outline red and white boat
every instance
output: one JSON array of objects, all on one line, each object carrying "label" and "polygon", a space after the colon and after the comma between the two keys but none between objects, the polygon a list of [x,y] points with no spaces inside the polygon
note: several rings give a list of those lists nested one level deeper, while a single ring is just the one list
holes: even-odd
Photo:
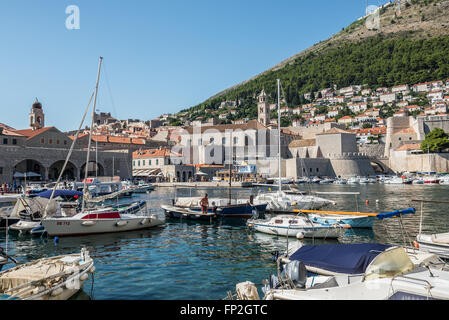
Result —
[{"label": "red and white boat", "polygon": [[49,236],[75,236],[91,234],[95,234],[127,231],[144,229],[161,225],[165,223],[165,217],[161,215],[151,214],[150,215],[145,201],[140,201],[127,205],[109,206],[91,210],[87,209],[70,217],[64,216],[55,216],[43,219],[41,222]]},{"label": "red and white boat", "polygon": [[424,184],[439,184],[440,180],[440,179],[434,176],[430,176],[428,177],[424,177],[423,180]]}]

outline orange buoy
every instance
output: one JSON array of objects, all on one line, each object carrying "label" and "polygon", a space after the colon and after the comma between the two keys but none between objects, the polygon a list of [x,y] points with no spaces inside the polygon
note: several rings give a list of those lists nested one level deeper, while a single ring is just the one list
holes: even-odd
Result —
[{"label": "orange buoy", "polygon": [[366,200],[366,204],[368,205],[369,204],[369,200]]},{"label": "orange buoy", "polygon": [[419,249],[419,245],[417,241],[413,241],[413,244],[416,249]]}]

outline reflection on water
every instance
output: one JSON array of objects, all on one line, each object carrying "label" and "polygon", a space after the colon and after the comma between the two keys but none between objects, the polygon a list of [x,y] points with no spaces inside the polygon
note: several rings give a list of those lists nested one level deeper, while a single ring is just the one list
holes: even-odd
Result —
[{"label": "reflection on water", "polygon": [[[60,238],[58,245],[51,239],[9,234],[9,252],[21,263],[44,257],[78,252],[82,246],[87,247],[95,261],[96,270],[94,279],[87,280],[83,290],[72,299],[168,299],[222,299],[228,290],[234,290],[237,283],[249,280],[260,286],[262,280],[277,269],[270,253],[301,245],[297,239],[254,233],[247,229],[243,220],[228,219],[223,221],[197,223],[168,221],[165,226],[143,231],[65,238]],[[417,214],[405,216],[401,219],[409,237],[415,237],[419,230],[420,214],[420,204],[411,199],[444,200],[449,190],[449,186],[403,185],[313,185],[301,186],[306,191],[359,191],[357,198],[353,195],[330,195],[325,197],[338,202],[334,209],[378,213],[413,207],[417,209]],[[378,242],[382,243],[403,244],[404,235],[401,231],[399,218],[375,221],[373,229],[350,229],[338,240],[303,239],[304,244]],[[161,188],[150,193],[136,195],[133,199],[145,199],[150,201],[152,210],[162,213],[161,204],[168,203],[176,196],[201,196],[206,192],[212,197],[228,197],[228,190],[172,188]],[[446,206],[442,204],[424,204],[423,232],[449,232]],[[264,189],[233,189],[233,197],[246,198]],[[0,244],[4,244],[6,235],[0,234]]]}]

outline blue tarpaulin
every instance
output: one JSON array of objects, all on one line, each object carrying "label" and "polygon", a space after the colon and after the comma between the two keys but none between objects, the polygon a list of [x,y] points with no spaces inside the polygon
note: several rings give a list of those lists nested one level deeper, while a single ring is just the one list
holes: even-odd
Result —
[{"label": "blue tarpaulin", "polygon": [[410,209],[401,210],[397,210],[392,212],[386,213],[381,213],[376,216],[377,218],[382,220],[383,219],[397,216],[405,214],[413,214],[417,211],[416,210],[415,208],[408,208]]},{"label": "blue tarpaulin", "polygon": [[290,260],[298,260],[303,262],[307,266],[323,269],[331,272],[349,274],[363,274],[370,263],[378,254],[384,251],[391,246],[387,245],[372,243],[365,244],[347,244],[325,245],[307,245],[303,246],[290,256]]},{"label": "blue tarpaulin", "polygon": [[[73,197],[78,196],[76,197],[81,197],[83,194],[83,192],[72,190],[55,190],[55,192],[53,198],[59,197],[59,196],[64,198]],[[35,194],[35,196],[41,197],[45,198],[50,199],[53,190],[48,190]]]}]

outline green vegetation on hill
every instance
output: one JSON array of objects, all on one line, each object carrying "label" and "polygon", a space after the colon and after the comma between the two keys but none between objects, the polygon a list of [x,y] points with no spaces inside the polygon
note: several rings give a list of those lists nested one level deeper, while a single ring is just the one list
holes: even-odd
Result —
[{"label": "green vegetation on hill", "polygon": [[370,89],[384,86],[389,87],[401,84],[412,84],[434,80],[446,80],[449,76],[449,36],[426,39],[412,40],[404,36],[397,38],[390,38],[379,36],[355,43],[348,43],[318,54],[313,52],[303,56],[299,57],[284,67],[275,71],[270,71],[234,89],[230,90],[223,95],[206,101],[199,105],[183,111],[198,111],[197,115],[208,116],[203,113],[205,109],[216,110],[221,101],[241,99],[243,104],[237,108],[238,114],[236,118],[253,118],[257,117],[256,97],[263,87],[269,96],[269,100],[274,103],[276,99],[276,79],[281,79],[283,94],[289,106],[294,107],[308,102],[302,95],[307,92],[312,92],[335,85],[339,88],[355,84],[367,85]]},{"label": "green vegetation on hill", "polygon": [[431,132],[426,135],[425,139],[422,143],[421,146],[421,150],[425,152],[429,151],[432,152],[440,152],[445,149],[449,148],[449,135],[445,133],[443,129],[439,128],[434,128]]}]

